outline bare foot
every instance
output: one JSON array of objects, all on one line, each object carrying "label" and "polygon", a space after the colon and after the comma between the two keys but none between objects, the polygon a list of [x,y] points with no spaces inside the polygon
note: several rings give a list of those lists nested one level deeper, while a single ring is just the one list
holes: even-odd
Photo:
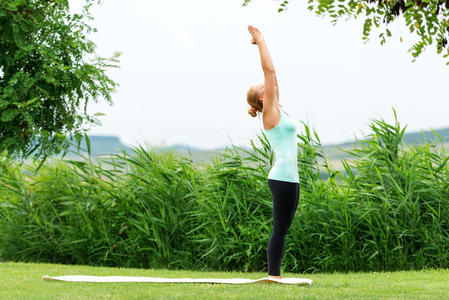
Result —
[{"label": "bare foot", "polygon": [[277,279],[282,279],[281,276],[276,276],[270,275],[267,277]]}]

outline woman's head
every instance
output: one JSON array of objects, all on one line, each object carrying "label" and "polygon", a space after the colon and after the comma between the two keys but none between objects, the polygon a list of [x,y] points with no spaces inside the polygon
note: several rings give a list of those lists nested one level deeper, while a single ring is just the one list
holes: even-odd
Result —
[{"label": "woman's head", "polygon": [[248,112],[252,117],[256,117],[257,113],[258,112],[262,112],[263,108],[263,103],[264,85],[262,84],[258,84],[260,85],[251,86],[247,93],[247,101],[250,106],[248,110]]}]

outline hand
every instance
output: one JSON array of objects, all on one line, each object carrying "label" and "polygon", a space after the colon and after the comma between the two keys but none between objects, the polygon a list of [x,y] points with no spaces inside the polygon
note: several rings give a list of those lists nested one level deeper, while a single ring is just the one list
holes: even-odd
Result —
[{"label": "hand", "polygon": [[251,44],[260,44],[264,42],[264,39],[262,33],[256,28],[250,25],[248,26],[248,30],[252,36]]}]

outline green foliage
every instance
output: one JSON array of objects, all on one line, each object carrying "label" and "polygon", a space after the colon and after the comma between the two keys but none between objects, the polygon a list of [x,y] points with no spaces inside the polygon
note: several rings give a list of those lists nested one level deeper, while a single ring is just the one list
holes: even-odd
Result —
[{"label": "green foliage", "polygon": [[[263,132],[258,138],[259,147],[252,141],[253,151],[235,147],[208,163],[196,165],[189,159],[171,152],[161,153],[139,147],[133,149],[133,154],[124,153],[93,163],[89,156],[78,160],[55,160],[53,164],[47,163],[37,172],[34,165],[19,166],[7,159],[0,160],[0,256],[6,260],[152,268],[266,271],[266,249],[272,229],[272,201],[266,177],[273,161],[269,142]],[[437,139],[407,147],[401,142],[405,131],[397,121],[392,125],[377,119],[370,126],[370,135],[358,142],[359,148],[348,151],[349,159],[343,161],[344,172],[334,171],[326,162],[318,135],[304,123],[303,134],[298,135],[298,162],[301,192],[298,208],[287,236],[282,267],[284,271],[301,272],[338,271],[378,271],[449,267],[449,156]],[[324,169],[327,180],[320,179]],[[238,150],[248,155],[243,159]]]},{"label": "green foliage", "polygon": [[115,53],[110,59],[94,56],[95,44],[88,39],[88,34],[96,31],[86,23],[92,19],[89,10],[94,0],[86,0],[82,14],[71,14],[67,0],[1,0],[0,5],[0,152],[6,151],[13,155],[27,157],[37,149],[34,156],[45,157],[52,153],[58,153],[69,146],[66,136],[73,138],[79,143],[86,125],[100,122],[95,117],[87,114],[86,109],[88,103],[92,101],[97,102],[100,97],[111,103],[111,93],[117,84],[105,74],[110,67],[117,67],[119,53]]},{"label": "green foliage", "polygon": [[[419,0],[383,0],[379,1],[371,0],[308,0],[308,9],[320,16],[329,16],[334,26],[341,17],[354,18],[363,17],[364,21],[362,37],[367,42],[372,31],[373,25],[377,28],[384,24],[383,32],[379,34],[381,44],[386,43],[386,37],[392,37],[391,31],[387,27],[397,19],[403,18],[409,31],[415,34],[419,39],[409,50],[413,57],[413,62],[423,52],[425,48],[435,43],[437,53],[448,59],[449,55],[449,47],[448,43],[449,35],[449,2],[445,0],[429,0],[425,1]],[[278,12],[281,12],[287,8],[288,1],[283,1],[280,5]],[[252,0],[244,0],[243,6],[248,5]]]}]

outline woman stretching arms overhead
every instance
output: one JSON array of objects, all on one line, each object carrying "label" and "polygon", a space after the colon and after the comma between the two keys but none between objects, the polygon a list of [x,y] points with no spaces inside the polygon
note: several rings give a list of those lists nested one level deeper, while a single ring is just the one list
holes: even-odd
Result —
[{"label": "woman stretching arms overhead", "polygon": [[250,87],[247,93],[247,101],[250,106],[248,113],[254,117],[260,112],[263,120],[263,129],[274,153],[275,161],[268,175],[268,184],[272,195],[273,205],[273,228],[270,240],[267,247],[268,275],[273,278],[280,278],[280,268],[284,250],[285,238],[294,216],[298,203],[300,190],[297,161],[297,129],[295,121],[286,114],[279,102],[279,93],[275,69],[262,34],[258,29],[252,26],[247,26],[252,38],[251,43],[257,45],[259,50],[264,78],[264,83]]}]

